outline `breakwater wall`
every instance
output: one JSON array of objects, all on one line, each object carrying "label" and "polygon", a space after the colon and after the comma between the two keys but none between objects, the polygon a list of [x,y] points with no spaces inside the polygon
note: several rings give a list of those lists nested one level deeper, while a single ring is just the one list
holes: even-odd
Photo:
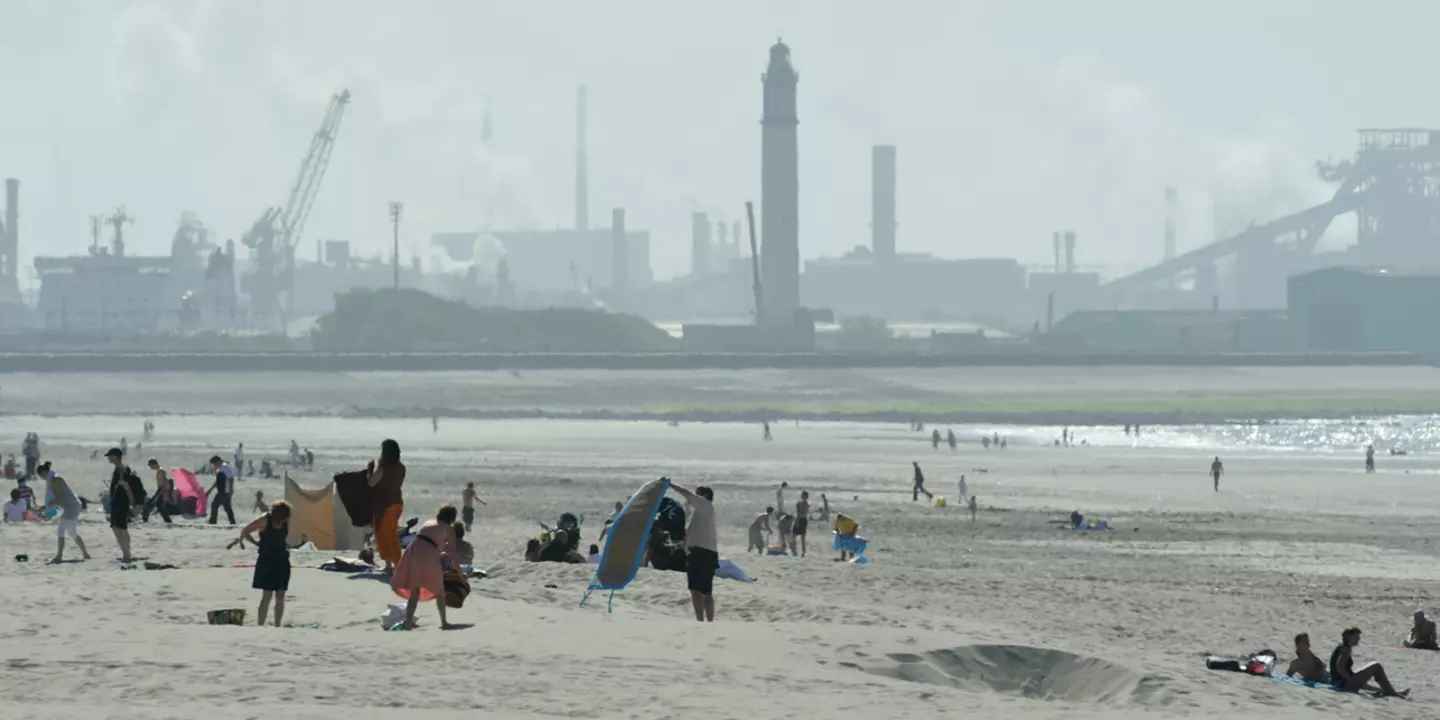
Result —
[{"label": "breakwater wall", "polygon": [[1049,353],[1032,351],[931,354],[903,353],[657,353],[616,354],[540,353],[325,353],[302,352],[252,353],[0,353],[0,373],[291,372],[430,372],[536,370],[598,370],[839,369],[878,368],[915,369],[981,367],[1085,367],[1120,366],[1235,367],[1406,366],[1433,364],[1429,358],[1415,353],[1224,353],[1198,354],[1110,353]]}]

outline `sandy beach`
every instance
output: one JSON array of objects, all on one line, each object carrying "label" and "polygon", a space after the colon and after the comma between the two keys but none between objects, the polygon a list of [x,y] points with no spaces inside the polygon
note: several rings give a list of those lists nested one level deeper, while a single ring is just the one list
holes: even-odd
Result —
[{"label": "sandy beach", "polygon": [[[385,717],[416,710],[429,717],[653,717],[658,718],[907,717],[1435,717],[1440,706],[1439,654],[1399,648],[1415,609],[1435,610],[1440,461],[1423,450],[1380,460],[1379,473],[1365,475],[1353,425],[1283,444],[1249,430],[1150,428],[1138,441],[1111,427],[1076,428],[1085,446],[1055,447],[1059,427],[954,425],[962,444],[953,452],[899,423],[779,421],[768,444],[756,424],[446,417],[432,433],[429,408],[606,407],[713,399],[728,387],[793,395],[823,382],[794,376],[657,378],[526,375],[523,394],[506,395],[504,375],[387,377],[252,376],[244,378],[128,376],[0,377],[0,435],[17,455],[25,431],[40,432],[44,454],[83,496],[97,497],[108,474],[93,452],[139,436],[144,416],[156,416],[156,433],[130,461],[191,467],[244,441],[248,458],[281,458],[291,438],[316,450],[316,468],[293,476],[312,488],[376,455],[381,438],[397,439],[409,465],[405,515],[426,518],[473,480],[482,500],[475,533],[476,564],[491,571],[451,619],[466,627],[442,633],[433,606],[422,607],[416,633],[383,632],[377,618],[396,598],[383,581],[310,569],[334,553],[294,553],[285,628],[207,626],[207,610],[244,606],[253,617],[259,593],[250,589],[253,550],[224,550],[237,529],[188,520],[134,525],[135,555],[176,570],[123,570],[102,513],[91,507],[79,527],[95,559],[52,567],[54,523],[0,525],[0,652],[7,666],[4,706],[23,717]],[[584,544],[592,543],[611,504],[661,474],[715,488],[722,551],[758,582],[716,581],[717,623],[694,623],[682,574],[643,570],[607,615],[603,597],[577,607],[593,568],[521,562],[523,542],[565,510],[585,515]],[[1379,660],[1413,700],[1376,700],[1204,669],[1204,658],[1272,648],[1288,664],[1293,634],[1308,631],[1323,659],[1349,624],[1365,630],[1357,661]],[[868,566],[837,563],[826,532],[813,533],[807,558],[745,556],[745,527],[785,480],[790,503],[805,489],[858,519],[870,543]],[[960,396],[1204,393],[1218,382],[1188,368],[1162,376],[1048,386],[1042,369],[991,376],[982,389],[945,385]],[[1440,387],[1435,370],[1417,369],[1379,379],[1311,369],[1269,389],[1291,393],[1401,393],[1418,382]],[[836,393],[880,403],[912,398],[917,381],[871,373]],[[1388,443],[1428,449],[1429,419],[1392,421]],[[281,498],[281,482],[247,477],[236,493],[241,523],[250,518],[254,491]],[[953,502],[945,509],[910,500],[910,461],[921,462],[931,491]],[[1062,525],[1072,509],[1109,523],[1110,532],[1075,533]],[[953,500],[961,473],[980,504],[976,521]],[[1217,453],[1228,469],[1217,494],[1205,471]],[[1005,450],[981,448],[978,435],[998,431],[1012,439]],[[1273,369],[1249,375],[1255,388],[1279,381]],[[352,412],[355,406],[391,409],[396,417]]]}]

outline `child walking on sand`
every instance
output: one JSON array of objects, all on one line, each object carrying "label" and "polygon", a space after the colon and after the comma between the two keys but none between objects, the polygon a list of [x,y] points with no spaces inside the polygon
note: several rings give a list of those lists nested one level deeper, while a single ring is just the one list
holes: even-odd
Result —
[{"label": "child walking on sand", "polygon": [[[284,603],[291,572],[287,539],[291,506],[283,500],[273,503],[265,514],[251,522],[242,530],[241,537],[259,548],[251,588],[263,591],[259,606],[257,625],[263,626],[273,598],[274,603],[274,626],[280,627],[284,611]],[[251,534],[260,532],[258,540]]]}]

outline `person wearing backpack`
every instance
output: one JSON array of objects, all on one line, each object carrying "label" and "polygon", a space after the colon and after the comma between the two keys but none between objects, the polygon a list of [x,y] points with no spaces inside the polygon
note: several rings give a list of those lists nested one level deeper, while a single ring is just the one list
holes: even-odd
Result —
[{"label": "person wearing backpack", "polygon": [[109,487],[110,502],[109,513],[110,525],[122,554],[121,563],[130,563],[134,561],[131,552],[131,541],[128,531],[128,524],[132,509],[135,505],[134,491],[126,476],[132,474],[123,462],[123,452],[118,448],[112,448],[105,453],[107,459],[113,467]]}]

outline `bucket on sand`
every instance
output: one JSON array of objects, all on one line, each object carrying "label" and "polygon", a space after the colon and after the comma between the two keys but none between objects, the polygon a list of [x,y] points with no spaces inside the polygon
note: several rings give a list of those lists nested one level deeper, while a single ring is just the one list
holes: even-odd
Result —
[{"label": "bucket on sand", "polygon": [[244,625],[245,609],[221,609],[207,612],[207,620],[210,625]]}]

